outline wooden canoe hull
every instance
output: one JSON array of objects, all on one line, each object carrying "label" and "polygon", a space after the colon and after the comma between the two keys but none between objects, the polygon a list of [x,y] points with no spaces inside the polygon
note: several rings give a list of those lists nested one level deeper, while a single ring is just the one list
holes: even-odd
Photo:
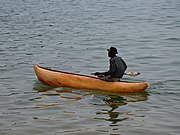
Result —
[{"label": "wooden canoe hull", "polygon": [[145,90],[148,86],[148,83],[146,82],[127,82],[123,81],[121,82],[109,82],[101,80],[95,77],[77,74],[59,71],[45,68],[38,65],[34,65],[34,70],[39,80],[44,83],[52,86],[59,87],[69,87],[79,89],[89,89],[100,90],[116,92],[136,92]]}]

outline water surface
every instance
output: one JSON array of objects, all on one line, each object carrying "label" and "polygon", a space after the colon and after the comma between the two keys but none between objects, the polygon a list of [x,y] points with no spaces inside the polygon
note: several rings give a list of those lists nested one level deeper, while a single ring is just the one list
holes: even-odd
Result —
[{"label": "water surface", "polygon": [[[0,88],[1,92],[0,97],[0,134],[7,135],[37,135],[41,134],[46,135],[92,135],[96,134],[101,135],[150,135],[154,134],[163,135],[178,135],[180,132],[180,116],[179,112],[180,108],[179,68],[180,64],[179,60],[180,54],[180,0],[153,0],[149,1],[143,0],[88,0],[84,1],[80,0],[18,0],[14,1],[10,0],[0,0]],[[133,77],[124,76],[123,80],[140,81],[148,81],[151,85],[145,92],[124,94],[91,90],[78,90],[66,88],[57,88],[47,87],[37,80],[33,70],[33,65],[35,64],[60,70],[89,75],[95,71],[106,71],[108,68],[108,59],[106,49],[113,45],[118,48],[119,54],[127,63],[128,67],[128,71],[136,71],[141,72],[141,76]]]}]

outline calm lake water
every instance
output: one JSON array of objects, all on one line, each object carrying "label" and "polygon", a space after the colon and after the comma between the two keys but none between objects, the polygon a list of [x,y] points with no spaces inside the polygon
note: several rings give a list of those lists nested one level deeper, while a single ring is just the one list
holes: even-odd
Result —
[{"label": "calm lake water", "polygon": [[[180,0],[72,0],[0,0],[0,103],[0,135],[96,135],[180,135],[180,130],[180,48]],[[60,70],[89,75],[95,71],[104,71],[108,70],[108,58],[106,49],[113,45],[118,48],[119,54],[127,63],[128,67],[128,71],[136,71],[141,72],[141,75],[134,77],[124,76],[123,80],[140,81],[146,81],[150,83],[150,87],[145,92],[124,94],[91,90],[78,90],[66,88],[52,88],[45,85],[38,81],[33,70],[33,65],[35,64]]]}]

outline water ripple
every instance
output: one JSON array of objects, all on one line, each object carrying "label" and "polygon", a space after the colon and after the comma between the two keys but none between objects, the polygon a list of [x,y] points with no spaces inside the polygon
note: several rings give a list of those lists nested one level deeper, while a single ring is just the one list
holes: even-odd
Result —
[{"label": "water ripple", "polygon": [[[63,135],[68,134],[111,134],[122,135],[129,134],[133,135],[146,134],[178,134],[180,122],[176,119],[179,117],[179,97],[180,93],[179,84],[179,66],[180,62],[178,61],[180,49],[179,44],[180,39],[179,34],[180,21],[179,14],[180,5],[179,0],[166,1],[162,0],[141,1],[137,0],[115,0],[111,1],[105,0],[82,1],[78,0],[63,0],[59,1],[55,0],[0,0],[0,73],[0,86],[1,90],[0,99],[0,134],[59,134]],[[52,67],[61,70],[84,74],[89,74],[96,71],[104,71],[108,70],[108,59],[106,49],[113,45],[118,48],[118,55],[122,56],[126,61],[128,65],[128,71],[140,71],[141,75],[134,78],[125,75],[123,79],[134,81],[149,81],[150,87],[144,92],[127,94],[97,91],[93,90],[78,90],[66,88],[56,88],[44,85],[35,79],[36,77],[33,70],[33,65],[37,63],[47,67]]]}]

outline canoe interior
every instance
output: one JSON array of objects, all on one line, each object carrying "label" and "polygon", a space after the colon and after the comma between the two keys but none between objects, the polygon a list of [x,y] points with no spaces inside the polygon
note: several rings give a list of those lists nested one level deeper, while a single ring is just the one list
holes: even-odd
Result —
[{"label": "canoe interior", "polygon": [[[80,74],[76,73],[67,72],[58,70],[52,69],[48,67],[43,67],[38,65],[34,65],[34,66],[38,66],[40,68],[51,71],[56,72],[68,74],[72,75],[76,75],[81,76],[88,77],[99,80],[99,78],[87,75]],[[122,80],[119,82],[130,83],[138,83],[138,81],[126,81]]]}]

